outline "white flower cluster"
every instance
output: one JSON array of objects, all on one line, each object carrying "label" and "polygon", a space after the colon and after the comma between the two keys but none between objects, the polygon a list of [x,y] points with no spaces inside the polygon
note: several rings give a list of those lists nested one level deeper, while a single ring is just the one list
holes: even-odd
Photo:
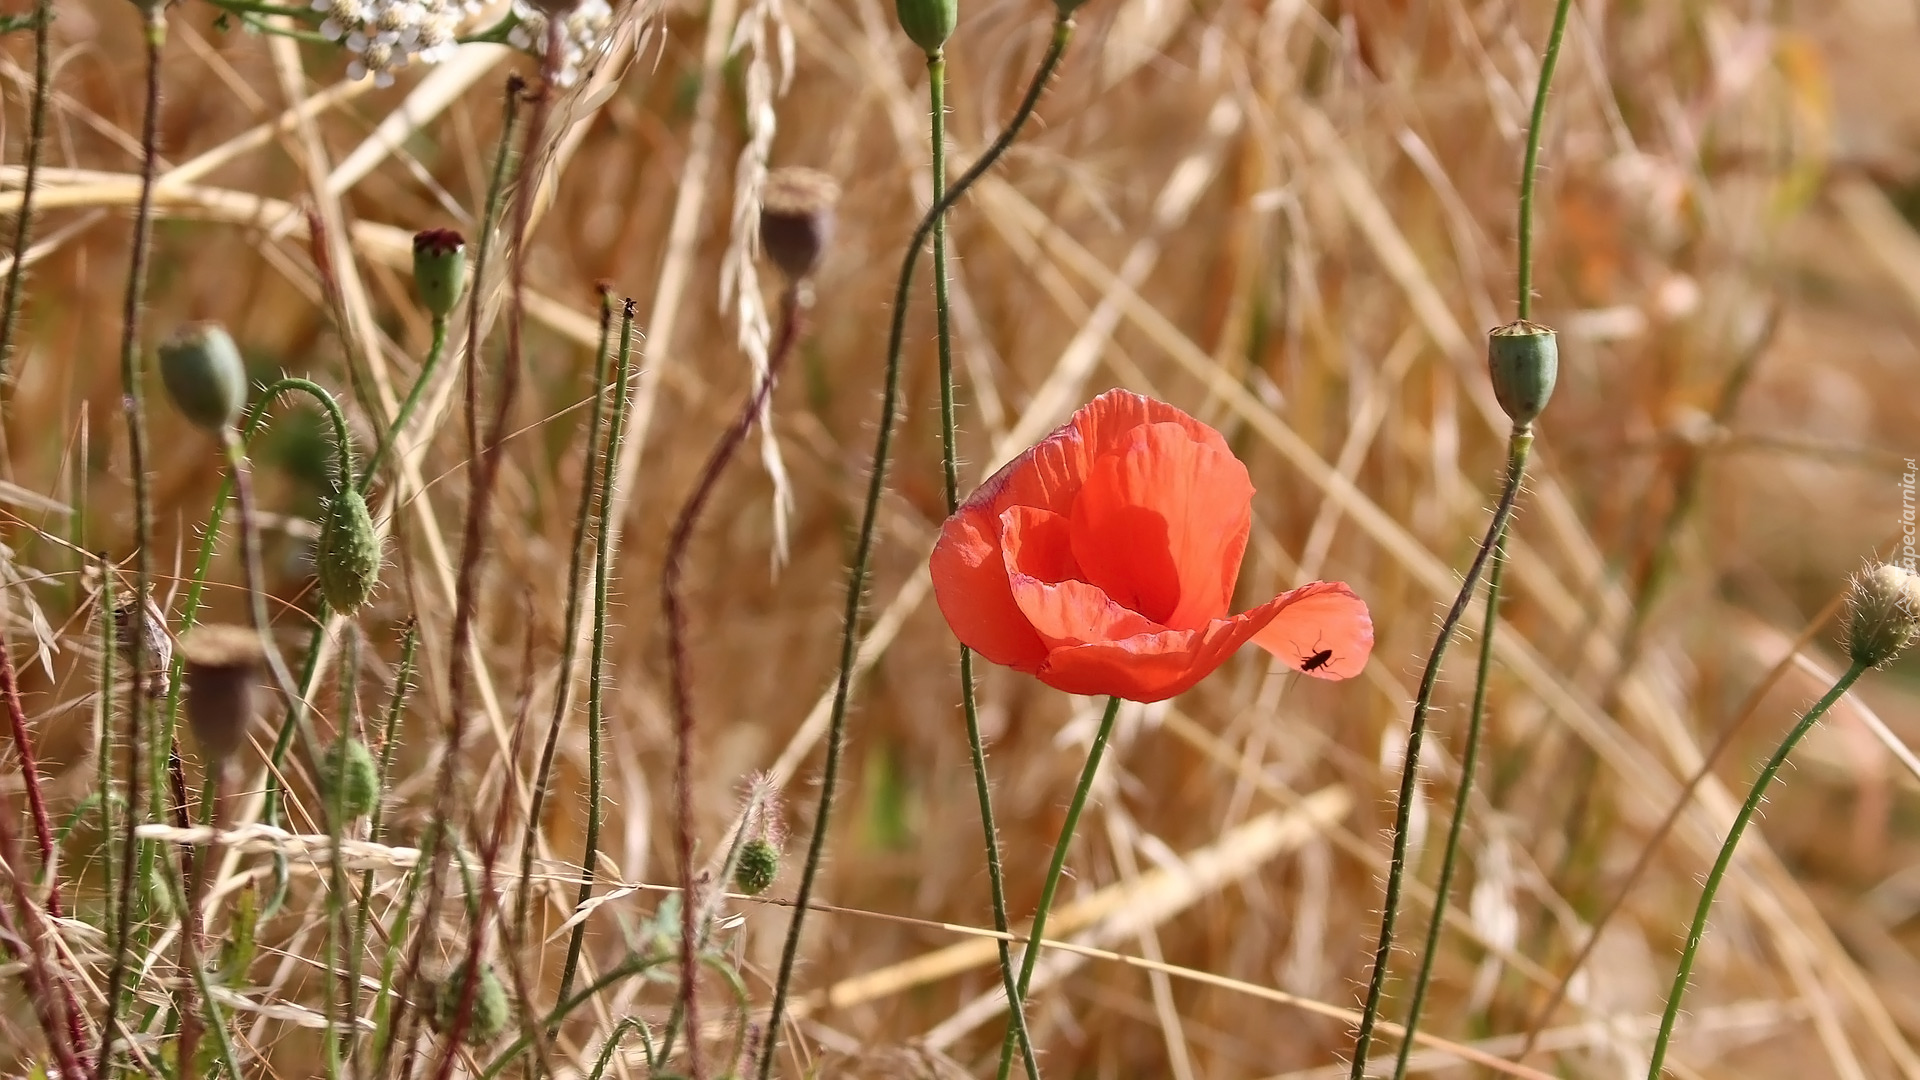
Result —
[{"label": "white flower cluster", "polygon": [[[560,86],[570,86],[575,82],[608,38],[612,23],[612,10],[607,0],[584,0],[563,17],[560,70],[556,80]],[[547,17],[540,9],[524,0],[514,0],[513,10],[520,22],[508,33],[509,44],[541,57],[546,47]]]},{"label": "white flower cluster", "polygon": [[416,61],[429,65],[450,57],[456,45],[456,34],[462,21],[482,5],[474,0],[312,0],[313,10],[327,14],[320,28],[321,35],[342,43],[354,55],[348,74],[356,79],[372,75],[379,86],[388,86],[394,81],[394,72]]}]

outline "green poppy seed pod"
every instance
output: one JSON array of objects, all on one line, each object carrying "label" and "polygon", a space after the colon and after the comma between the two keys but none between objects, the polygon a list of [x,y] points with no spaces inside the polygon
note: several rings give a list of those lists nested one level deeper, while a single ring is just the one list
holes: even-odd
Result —
[{"label": "green poppy seed pod", "polygon": [[196,627],[182,640],[184,708],[189,727],[211,768],[221,769],[243,745],[258,704],[258,688],[266,667],[266,652],[255,629],[233,625],[210,624]]},{"label": "green poppy seed pod", "polygon": [[319,777],[322,794],[330,800],[337,798],[349,821],[370,815],[377,805],[380,795],[378,770],[369,748],[358,739],[350,737],[344,740],[336,740],[329,749],[321,768]]},{"label": "green poppy seed pod", "polygon": [[[469,1046],[479,1046],[492,1042],[506,1031],[511,1021],[510,1007],[506,991],[490,965],[482,964],[478,967],[479,979],[474,989],[468,1020],[462,1041]],[[463,967],[442,980],[434,991],[430,1018],[437,1030],[444,1032],[451,1027],[464,991],[462,973],[469,968]]]},{"label": "green poppy seed pod", "polygon": [[898,21],[911,41],[929,55],[938,53],[956,28],[958,15],[957,0],[895,0]]},{"label": "green poppy seed pod", "polygon": [[468,272],[464,238],[457,231],[445,229],[429,229],[415,234],[413,241],[413,269],[415,284],[422,305],[436,318],[446,318],[455,308],[464,294]]},{"label": "green poppy seed pod", "polygon": [[1845,630],[1850,657],[1857,664],[1873,667],[1886,663],[1906,647],[1920,631],[1920,576],[1901,566],[1881,564],[1856,575],[1852,581]]},{"label": "green poppy seed pod", "polygon": [[159,345],[157,349],[163,383],[176,407],[188,420],[210,433],[219,434],[239,422],[247,403],[248,384],[244,363],[233,340],[223,327],[215,323],[195,323],[182,328]]},{"label": "green poppy seed pod", "polygon": [[766,892],[777,878],[780,868],[780,852],[772,842],[763,837],[756,837],[748,841],[742,846],[733,877],[733,882],[738,891],[749,896],[758,896]]},{"label": "green poppy seed pod", "polygon": [[839,186],[829,175],[809,168],[787,167],[770,172],[762,192],[759,227],[761,247],[790,282],[800,282],[813,275],[832,239],[836,223],[835,208],[839,195]]},{"label": "green poppy seed pod", "polygon": [[1547,405],[1556,385],[1558,368],[1557,336],[1553,328],[1523,320],[1497,327],[1488,333],[1488,361],[1491,380],[1498,400],[1517,428],[1528,427]]},{"label": "green poppy seed pod", "polygon": [[381,561],[381,551],[365,499],[354,488],[348,487],[337,492],[330,500],[315,555],[315,567],[322,594],[328,605],[340,614],[352,614],[367,602],[377,584]]}]

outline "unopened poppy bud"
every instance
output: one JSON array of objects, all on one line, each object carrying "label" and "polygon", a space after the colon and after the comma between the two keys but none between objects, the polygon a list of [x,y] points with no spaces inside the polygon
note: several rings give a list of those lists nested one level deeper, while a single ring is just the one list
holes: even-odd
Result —
[{"label": "unopened poppy bud", "polygon": [[957,0],[895,0],[897,19],[911,41],[929,55],[938,53],[957,25]]},{"label": "unopened poppy bud", "polygon": [[1557,337],[1553,328],[1523,320],[1497,327],[1488,333],[1488,361],[1491,380],[1499,403],[1518,429],[1527,427],[1545,408],[1555,388],[1558,368]]},{"label": "unopened poppy bud", "polygon": [[257,706],[258,689],[266,664],[266,653],[256,630],[234,625],[211,624],[194,628],[182,641],[184,704],[189,728],[210,764],[217,768],[224,765],[243,746]]},{"label": "unopened poppy bud", "polygon": [[770,840],[763,837],[756,837],[745,842],[740,851],[733,877],[733,882],[738,891],[749,896],[758,896],[767,891],[777,878],[780,868],[780,851]]},{"label": "unopened poppy bud", "polygon": [[1853,577],[1846,623],[1846,639],[1850,656],[1854,663],[1869,667],[1878,666],[1890,660],[1908,645],[1920,631],[1920,576],[1900,566],[1880,564]]},{"label": "unopened poppy bud", "polygon": [[223,327],[215,323],[198,323],[184,327],[157,347],[163,383],[176,407],[190,422],[215,435],[238,423],[247,403],[248,385],[244,363],[235,344]]},{"label": "unopened poppy bud", "polygon": [[831,242],[835,227],[835,209],[840,186],[827,174],[809,168],[789,167],[771,172],[763,189],[760,219],[760,241],[765,252],[791,283],[811,277]]},{"label": "unopened poppy bud", "polygon": [[[492,1042],[505,1032],[511,1020],[509,1001],[502,984],[490,965],[481,964],[462,1041],[472,1047]],[[434,993],[430,1017],[437,1031],[445,1032],[450,1029],[465,991],[463,973],[472,970],[464,965],[440,982]]]},{"label": "unopened poppy bud", "polygon": [[[173,655],[172,640],[165,627],[165,617],[156,603],[149,596],[144,603],[145,613],[144,623],[137,640],[143,647],[148,679],[147,688],[148,694],[156,698],[166,694]],[[113,613],[117,649],[130,668],[135,665],[136,634],[134,612],[136,601],[133,595],[127,594],[116,599]]]},{"label": "unopened poppy bud", "polygon": [[321,768],[319,777],[322,794],[329,800],[339,799],[338,805],[349,820],[365,817],[377,806],[380,794],[378,770],[369,748],[358,739],[349,737],[343,740],[336,740],[329,749]]},{"label": "unopened poppy bud", "polygon": [[330,500],[315,554],[315,567],[322,594],[328,605],[340,614],[352,614],[366,603],[377,584],[381,560],[380,548],[366,502],[356,489],[348,487],[335,493]]},{"label": "unopened poppy bud", "polygon": [[453,311],[463,296],[468,272],[464,238],[457,231],[446,229],[431,229],[416,233],[413,239],[413,271],[416,288],[422,305],[436,318],[445,318]]}]

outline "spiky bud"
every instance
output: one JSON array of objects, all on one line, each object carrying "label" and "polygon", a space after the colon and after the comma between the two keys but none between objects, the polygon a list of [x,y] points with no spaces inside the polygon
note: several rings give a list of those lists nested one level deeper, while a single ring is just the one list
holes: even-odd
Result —
[{"label": "spiky bud", "polygon": [[781,859],[781,851],[766,837],[756,837],[746,841],[741,848],[732,880],[738,891],[749,896],[758,896],[767,891],[778,877]]},{"label": "spiky bud", "polygon": [[315,568],[322,594],[328,605],[340,614],[352,614],[367,602],[377,584],[381,562],[381,551],[365,499],[352,486],[337,490],[329,500],[315,554]]},{"label": "spiky bud", "polygon": [[321,792],[330,802],[337,798],[339,806],[350,821],[373,813],[380,796],[378,769],[369,748],[357,738],[348,737],[334,742],[329,748],[321,767],[319,777]]},{"label": "spiky bud", "polygon": [[939,53],[957,25],[958,9],[957,0],[895,0],[897,18],[908,38],[930,56]]},{"label": "spiky bud", "polygon": [[1901,566],[1881,563],[1858,574],[1853,578],[1845,629],[1849,654],[1854,663],[1869,667],[1878,666],[1890,660],[1908,645],[1920,631],[1920,576]]},{"label": "spiky bud", "polygon": [[465,254],[465,240],[459,232],[448,229],[430,229],[416,233],[413,239],[413,275],[420,301],[430,314],[438,318],[446,318],[455,308],[464,294],[468,270]]},{"label": "spiky bud", "polygon": [[[505,1032],[511,1021],[510,1004],[504,987],[490,965],[480,964],[478,981],[474,988],[468,1020],[462,1040],[466,1045],[477,1046],[492,1042]],[[463,994],[465,980],[459,975],[471,969],[463,964],[439,983],[434,992],[430,1017],[436,1030],[444,1032],[451,1028]]]},{"label": "spiky bud", "polygon": [[205,322],[184,326],[157,347],[163,384],[176,407],[190,422],[216,435],[238,423],[247,404],[248,384],[244,363],[235,343],[225,329],[217,323]]},{"label": "spiky bud", "polygon": [[194,628],[182,641],[184,702],[188,725],[208,762],[216,768],[224,766],[244,744],[258,703],[258,688],[266,666],[266,652],[255,629],[235,625],[211,624]]},{"label": "spiky bud", "polygon": [[814,273],[831,243],[836,223],[835,208],[840,192],[838,184],[826,173],[802,167],[786,167],[771,172],[763,188],[760,217],[760,240],[764,251],[791,283],[803,281]]},{"label": "spiky bud", "polygon": [[1557,380],[1558,365],[1557,334],[1552,328],[1524,320],[1494,328],[1488,335],[1488,363],[1491,380],[1499,403],[1517,428],[1526,428],[1543,410],[1552,396]]}]

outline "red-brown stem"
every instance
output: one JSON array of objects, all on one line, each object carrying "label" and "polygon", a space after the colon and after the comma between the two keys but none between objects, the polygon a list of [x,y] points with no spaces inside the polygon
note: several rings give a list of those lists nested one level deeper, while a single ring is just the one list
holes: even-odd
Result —
[{"label": "red-brown stem", "polygon": [[[535,91],[523,145],[521,172],[514,196],[507,347],[500,387],[470,487],[456,590],[449,661],[448,736],[438,780],[434,820],[444,825],[451,813],[456,793],[457,764],[466,727],[471,643],[478,598],[477,582],[485,553],[493,492],[506,440],[506,425],[519,390],[522,372],[526,247],[533,200],[540,182],[539,155],[561,57],[564,26],[550,18],[540,87]],[[446,845],[440,845],[429,870],[424,917],[398,988],[399,1008],[404,1009],[407,993],[416,977],[429,927],[442,895]],[[469,325],[467,365],[468,428],[470,440],[477,434],[474,417],[478,403],[476,364],[478,357],[477,326]],[[401,1072],[402,1080],[410,1078],[415,1049],[408,1044]],[[396,1041],[405,1038],[404,1011],[395,1021]]]},{"label": "red-brown stem", "polygon": [[[50,1051],[63,1076],[81,1076],[85,1073],[70,1034],[77,1026],[77,1016],[69,987],[66,994],[66,1023],[63,1027],[55,997],[49,991],[49,984],[54,981],[47,964],[42,942],[41,926],[25,887],[17,873],[8,873],[13,902],[26,931],[15,925],[13,913],[0,904],[0,933],[12,941],[19,942],[24,953],[22,978]],[[0,813],[0,856],[11,866],[17,866],[17,844],[9,817]]]},{"label": "red-brown stem", "polygon": [[675,818],[678,872],[684,892],[681,909],[680,1005],[686,1031],[689,1068],[692,1080],[706,1080],[698,1039],[696,929],[698,905],[693,866],[692,769],[693,713],[686,642],[686,615],[680,588],[684,557],[700,516],[717,485],[720,476],[744,442],[767,403],[779,375],[799,335],[801,320],[800,285],[788,284],[780,303],[780,328],[770,351],[766,374],[734,422],[713,449],[669,536],[661,582],[662,603],[667,623],[671,694],[675,723]]}]

